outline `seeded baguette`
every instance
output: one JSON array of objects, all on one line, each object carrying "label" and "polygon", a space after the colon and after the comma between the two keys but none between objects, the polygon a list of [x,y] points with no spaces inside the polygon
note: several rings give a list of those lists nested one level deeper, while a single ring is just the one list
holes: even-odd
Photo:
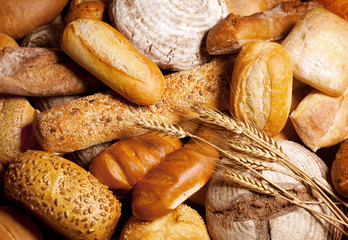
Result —
[{"label": "seeded baguette", "polygon": [[158,66],[147,57],[134,48],[126,38],[114,28],[105,22],[95,19],[78,19],[67,25],[63,32],[61,39],[61,49],[79,64],[118,93],[133,103],[141,105],[148,105],[156,103],[162,97],[164,86],[164,77]]},{"label": "seeded baguette", "polygon": [[69,103],[55,107],[43,112],[35,119],[34,128],[35,135],[41,146],[47,151],[59,153],[70,152],[86,148],[99,143],[138,135],[146,132],[147,130],[137,127],[137,122],[141,120],[145,121],[156,118],[167,123],[178,123],[190,118],[182,113],[194,104],[200,104],[221,110],[227,109],[229,93],[229,85],[232,72],[234,59],[226,56],[212,60],[211,62],[191,70],[170,74],[165,77],[166,85],[163,96],[156,104],[149,106],[140,106],[132,104],[112,91],[100,93],[80,98]]},{"label": "seeded baguette", "polygon": [[14,163],[10,164],[6,172],[4,191],[9,200],[13,201],[25,208],[53,229],[69,239],[78,240],[110,239],[115,230],[117,224],[121,214],[121,204],[107,187],[99,182],[94,176],[74,163],[64,158],[47,152],[30,150],[21,155]]}]

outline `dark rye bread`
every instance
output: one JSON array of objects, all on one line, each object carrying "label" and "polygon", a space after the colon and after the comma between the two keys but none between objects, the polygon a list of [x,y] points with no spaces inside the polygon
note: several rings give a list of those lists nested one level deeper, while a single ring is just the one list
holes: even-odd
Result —
[{"label": "dark rye bread", "polygon": [[[249,191],[248,189],[227,183],[221,177],[214,175],[209,184],[206,197],[206,216],[208,229],[212,239],[261,239],[259,240],[276,239],[341,239],[342,235],[338,230],[331,225],[315,217],[305,209],[298,207],[279,197],[275,197]],[[283,140],[277,140],[290,160],[313,177],[328,179],[328,169],[324,162],[312,152],[308,150],[301,145],[294,142]],[[289,191],[300,199],[306,201],[311,201],[315,199],[313,193],[297,180],[292,177],[273,170],[262,170],[262,174],[269,179]],[[311,205],[311,208],[316,210],[334,216],[330,212],[327,207],[316,205]],[[269,165],[277,169],[286,169],[277,162],[273,162]],[[248,175],[245,171],[241,174]]]},{"label": "dark rye bread", "polygon": [[205,65],[189,70],[175,73],[165,76],[166,85],[163,96],[156,104],[146,107],[133,104],[123,98],[112,91],[95,94],[80,98],[69,103],[52,108],[39,114],[34,123],[34,132],[40,144],[45,150],[59,153],[70,152],[86,148],[96,144],[126,137],[138,135],[145,132],[145,130],[137,127],[137,121],[144,120],[157,119],[165,122],[174,124],[186,120],[191,116],[185,116],[185,111],[195,104],[201,104],[221,110],[227,109],[229,93],[229,86],[233,65],[234,58],[230,56],[215,59]]}]

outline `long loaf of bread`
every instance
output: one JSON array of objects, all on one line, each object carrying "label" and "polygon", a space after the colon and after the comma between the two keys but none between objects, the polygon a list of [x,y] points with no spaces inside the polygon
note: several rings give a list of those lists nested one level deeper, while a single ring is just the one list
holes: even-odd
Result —
[{"label": "long loaf of bread", "polygon": [[165,76],[166,85],[163,96],[156,104],[148,106],[141,106],[133,104],[114,92],[110,91],[87,96],[50,109],[39,114],[34,123],[34,130],[36,137],[42,148],[48,151],[60,153],[71,152],[76,150],[83,149],[96,144],[117,139],[138,135],[147,131],[136,126],[139,120],[149,120],[155,118],[167,123],[177,123],[187,119],[183,112],[194,104],[200,104],[221,110],[226,109],[228,104],[229,86],[233,65],[233,57],[225,57],[217,58],[206,64],[193,69],[175,73]]},{"label": "long loaf of bread", "polygon": [[293,0],[295,1],[282,2],[273,8],[269,10],[247,16],[241,17],[232,13],[213,27],[209,32],[207,36],[206,45],[207,49],[210,54],[227,54],[237,52],[248,42],[258,40],[266,40],[270,41],[279,40],[285,37],[291,30],[302,15],[307,11],[320,5],[313,2],[302,2],[298,0]]}]

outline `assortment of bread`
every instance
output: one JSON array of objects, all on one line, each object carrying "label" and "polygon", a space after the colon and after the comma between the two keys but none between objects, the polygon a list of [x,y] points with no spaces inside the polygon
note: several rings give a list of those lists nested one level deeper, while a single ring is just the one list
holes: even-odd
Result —
[{"label": "assortment of bread", "polygon": [[[0,1],[0,206],[0,237],[9,236],[13,239],[225,239],[293,239],[288,228],[296,229],[295,239],[342,239],[342,234],[347,235],[348,219],[338,211],[347,207],[346,167],[348,132],[348,66],[347,57],[348,41],[347,0],[270,0],[200,0],[194,1],[86,0],[30,1],[26,0]],[[331,200],[313,187],[314,181],[335,199],[330,207]],[[266,186],[266,182],[276,189],[285,189],[289,192],[283,196]],[[334,162],[318,155],[327,151]],[[335,157],[328,147],[336,147],[338,151]],[[303,171],[310,175],[297,175]]]}]

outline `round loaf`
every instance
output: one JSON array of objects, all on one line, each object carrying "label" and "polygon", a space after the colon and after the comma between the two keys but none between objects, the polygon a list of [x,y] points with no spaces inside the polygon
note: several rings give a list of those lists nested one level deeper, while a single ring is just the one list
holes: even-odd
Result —
[{"label": "round loaf", "polygon": [[134,0],[128,1],[118,0],[114,0],[110,6],[109,15],[110,21],[136,48],[155,62],[160,68],[170,70],[179,70],[190,69],[196,66],[201,65],[209,60],[209,56],[205,48],[205,36],[208,30],[227,15],[228,11],[224,0],[202,0],[188,1],[178,0],[174,1],[166,0],[152,0],[148,1]]},{"label": "round loaf", "polygon": [[90,240],[99,239],[110,239],[115,230],[117,224],[121,214],[121,204],[107,187],[99,182],[93,175],[74,163],[64,158],[48,152],[29,150],[21,155],[14,163],[10,164],[5,176],[5,193],[8,198],[24,207],[54,230],[60,233],[68,239]]},{"label": "round loaf", "polygon": [[1,33],[0,34],[0,50],[1,50],[5,47],[17,47],[19,46],[17,42],[11,37],[5,34]]},{"label": "round loaf", "polygon": [[64,28],[64,24],[55,24],[51,23],[53,24],[47,24],[39,27],[34,30],[26,35],[22,41],[21,43],[21,47],[33,47],[54,48],[60,48],[60,36]]},{"label": "round loaf", "polygon": [[[342,233],[328,223],[314,216],[308,211],[289,202],[279,197],[262,194],[251,191],[244,187],[228,183],[221,176],[213,175],[208,188],[206,199],[206,214],[208,230],[213,239],[270,239],[274,240],[309,239],[323,240],[336,239],[341,239]],[[280,145],[285,153],[293,163],[313,177],[328,179],[329,175],[328,168],[322,159],[301,145],[292,141],[282,140],[276,140]],[[314,194],[302,183],[293,177],[275,170],[262,170],[261,172],[266,178],[297,196],[300,200],[313,201],[315,198]],[[329,215],[334,216],[327,207],[313,204],[311,208]],[[277,162],[273,162],[269,165],[277,169],[289,170]]]},{"label": "round loaf", "polygon": [[0,208],[0,239],[5,240],[41,240],[43,239],[41,231],[39,227],[29,215],[17,208],[11,205],[2,205]]},{"label": "round loaf", "polygon": [[121,233],[120,240],[151,240],[155,239],[178,240],[209,240],[210,238],[203,220],[199,213],[195,210],[187,205],[181,203],[175,210],[168,214],[164,216],[151,221],[147,221],[141,220],[133,216],[128,220],[123,228]]},{"label": "round loaf", "polygon": [[230,95],[230,108],[233,114],[239,119],[250,123],[271,136],[277,135],[284,127],[288,118],[291,104],[292,84],[293,75],[289,56],[283,47],[278,43],[262,41],[257,41],[246,44],[237,56],[232,75]]},{"label": "round loaf", "polygon": [[54,0],[50,1],[44,0],[38,0],[34,1],[28,0],[0,0],[0,32],[8,35],[17,40],[23,37],[28,33],[32,31],[38,27],[48,23],[54,20],[61,12],[65,6],[68,2],[68,0]]}]

